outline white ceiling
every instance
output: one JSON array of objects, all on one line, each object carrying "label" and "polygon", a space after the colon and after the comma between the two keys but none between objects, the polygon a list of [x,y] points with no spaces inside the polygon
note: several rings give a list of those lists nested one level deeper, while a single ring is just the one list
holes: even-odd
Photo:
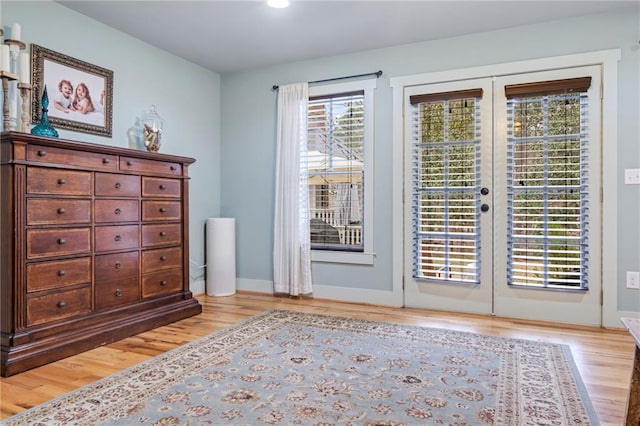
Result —
[{"label": "white ceiling", "polygon": [[346,1],[291,0],[291,7],[284,9],[269,8],[264,1],[250,0],[220,1],[151,1],[57,0],[63,5],[107,25],[211,70],[222,73],[422,41],[451,37],[625,8],[638,7],[637,0],[615,1],[551,1]]}]

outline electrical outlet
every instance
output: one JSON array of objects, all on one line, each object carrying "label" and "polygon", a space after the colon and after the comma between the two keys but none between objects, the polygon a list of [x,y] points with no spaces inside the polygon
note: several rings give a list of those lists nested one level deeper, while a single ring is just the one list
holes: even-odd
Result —
[{"label": "electrical outlet", "polygon": [[627,271],[626,276],[626,287],[630,289],[640,289],[640,272]]},{"label": "electrical outlet", "polygon": [[640,184],[640,169],[625,169],[624,182],[626,184]]}]

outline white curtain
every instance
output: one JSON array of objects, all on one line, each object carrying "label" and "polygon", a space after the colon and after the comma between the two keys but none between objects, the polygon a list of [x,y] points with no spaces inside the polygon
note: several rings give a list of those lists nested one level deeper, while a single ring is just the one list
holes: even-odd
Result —
[{"label": "white curtain", "polygon": [[274,292],[298,296],[312,293],[311,261],[309,217],[308,175],[307,168],[301,161],[306,159],[307,141],[307,121],[308,83],[279,86],[277,107],[277,145],[274,236]]}]

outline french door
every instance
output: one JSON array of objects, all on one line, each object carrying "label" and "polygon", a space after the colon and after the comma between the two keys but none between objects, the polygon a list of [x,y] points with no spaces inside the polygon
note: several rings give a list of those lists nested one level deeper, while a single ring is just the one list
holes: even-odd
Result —
[{"label": "french door", "polygon": [[405,242],[404,281],[405,305],[462,312],[494,314],[501,316],[596,325],[601,323],[600,240],[600,66],[591,66],[539,72],[424,84],[405,88],[405,116],[404,234]]}]

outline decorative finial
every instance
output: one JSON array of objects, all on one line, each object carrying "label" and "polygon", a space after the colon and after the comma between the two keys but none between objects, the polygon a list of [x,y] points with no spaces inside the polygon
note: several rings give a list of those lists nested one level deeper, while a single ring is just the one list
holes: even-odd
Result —
[{"label": "decorative finial", "polygon": [[45,84],[41,101],[42,109],[42,117],[40,123],[31,130],[31,134],[42,136],[55,137],[59,136],[58,132],[49,124],[48,117],[48,106],[49,102],[48,97],[46,84]]}]

